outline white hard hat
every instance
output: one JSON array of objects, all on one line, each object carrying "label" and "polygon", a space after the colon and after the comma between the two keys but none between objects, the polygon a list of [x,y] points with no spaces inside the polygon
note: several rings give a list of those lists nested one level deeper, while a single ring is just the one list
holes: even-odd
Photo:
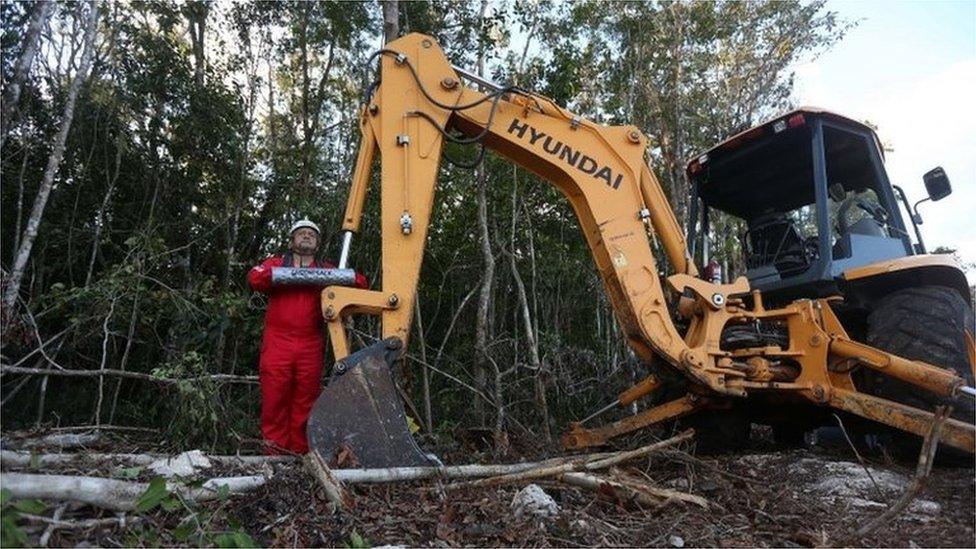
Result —
[{"label": "white hard hat", "polygon": [[321,232],[317,224],[306,218],[303,218],[292,225],[288,235],[290,235],[299,229],[304,228],[309,228],[313,229],[316,233],[321,234]]}]

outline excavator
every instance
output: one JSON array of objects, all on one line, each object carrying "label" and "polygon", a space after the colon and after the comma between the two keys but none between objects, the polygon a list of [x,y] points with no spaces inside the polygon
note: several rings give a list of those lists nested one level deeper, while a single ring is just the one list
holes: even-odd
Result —
[{"label": "excavator", "polygon": [[[598,427],[573,422],[561,439],[567,450],[607,444],[614,437],[685,417],[732,417],[731,410],[781,411],[811,409],[857,417],[916,439],[930,432],[937,404],[951,405],[956,412],[941,428],[941,446],[970,454],[974,453],[973,397],[974,352],[971,297],[963,273],[949,256],[924,254],[924,246],[911,243],[879,156],[880,146],[870,127],[812,108],[785,115],[736,136],[692,160],[687,169],[694,190],[687,238],[646,159],[649,140],[636,126],[603,126],[566,110],[547,97],[515,86],[499,85],[451,64],[432,36],[409,34],[389,43],[368,61],[379,59],[379,77],[366,91],[360,115],[361,141],[342,226],[342,247],[335,280],[346,279],[353,236],[359,231],[375,156],[380,169],[381,288],[361,289],[335,284],[322,289],[322,310],[336,361],[330,378],[307,423],[310,447],[328,461],[345,448],[365,467],[421,466],[433,464],[412,437],[392,373],[393,364],[406,353],[438,175],[446,143],[477,144],[519,165],[558,188],[572,206],[624,336],[640,361],[657,369],[615,398],[604,410],[626,406],[648,396],[655,402],[640,412]],[[746,223],[747,274],[729,282],[702,276],[692,257],[706,255],[710,221],[721,212]],[[346,329],[351,315],[378,315],[382,333],[379,342],[354,351]],[[944,173],[925,177],[931,198],[942,198],[950,187]],[[863,214],[831,228],[828,214]],[[932,299],[949,303],[945,315],[932,314]],[[681,390],[662,390],[667,376],[679,378]],[[920,314],[930,334],[911,334]],[[886,344],[910,338],[893,353]],[[872,321],[878,303],[891,305]],[[656,246],[666,258],[666,267],[655,259]],[[928,311],[912,310],[912,296]]]}]

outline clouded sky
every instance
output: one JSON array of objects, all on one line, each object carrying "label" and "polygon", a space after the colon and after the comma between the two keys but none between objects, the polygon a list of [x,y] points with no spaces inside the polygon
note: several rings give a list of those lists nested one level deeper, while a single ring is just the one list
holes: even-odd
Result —
[{"label": "clouded sky", "polygon": [[[919,209],[924,219],[923,236],[929,249],[941,245],[957,249],[965,262],[976,262],[976,79],[976,1],[873,1],[831,0],[827,7],[857,24],[842,41],[821,57],[797,67],[796,96],[799,104],[819,106],[859,120],[867,120],[876,125],[882,142],[894,149],[886,155],[891,182],[902,186],[913,202],[926,196],[921,175],[935,166],[943,166],[952,184],[953,194],[939,202],[922,204]],[[968,273],[969,283],[976,283],[976,268]]]}]

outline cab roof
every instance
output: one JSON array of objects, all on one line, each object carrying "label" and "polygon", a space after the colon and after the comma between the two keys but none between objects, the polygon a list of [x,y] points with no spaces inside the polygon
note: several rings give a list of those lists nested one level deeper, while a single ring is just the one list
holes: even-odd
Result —
[{"label": "cab roof", "polygon": [[722,151],[734,148],[753,137],[758,137],[765,134],[763,130],[781,121],[793,127],[790,121],[796,120],[799,115],[800,120],[812,119],[818,117],[832,120],[870,132],[884,158],[884,149],[874,128],[864,123],[825,109],[813,106],[803,106],[796,109],[769,119],[753,127],[736,134],[715,145],[710,149],[694,156],[686,165],[686,173],[690,176],[697,172],[696,168],[712,157],[719,155]]},{"label": "cab roof", "polygon": [[826,167],[828,180],[841,183],[853,190],[869,187],[875,174],[863,147],[865,135],[881,153],[880,143],[874,130],[865,124],[821,109],[805,107],[778,116],[748,130],[735,135],[695,158],[688,164],[687,172],[698,197],[709,206],[747,220],[772,211],[789,211],[815,202],[814,165],[810,141],[815,121],[822,120],[831,124],[824,129],[823,151],[828,160]]}]

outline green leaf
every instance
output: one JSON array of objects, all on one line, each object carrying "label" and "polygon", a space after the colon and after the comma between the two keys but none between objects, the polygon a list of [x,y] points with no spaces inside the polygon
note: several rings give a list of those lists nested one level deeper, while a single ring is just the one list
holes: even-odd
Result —
[{"label": "green leaf", "polygon": [[27,535],[17,526],[16,521],[19,516],[16,512],[7,512],[0,519],[0,546],[5,547],[19,547],[26,546],[28,542]]},{"label": "green leaf", "polygon": [[365,549],[371,547],[371,545],[367,539],[359,535],[357,531],[353,530],[349,536],[349,542],[348,547],[355,549]]},{"label": "green leaf", "polygon": [[5,506],[11,500],[12,496],[12,492],[8,489],[0,489],[0,505]]},{"label": "green leaf", "polygon": [[183,484],[189,488],[193,489],[197,489],[202,488],[205,483],[206,483],[206,479],[199,478],[197,479],[188,479],[184,480]]},{"label": "green leaf", "polygon": [[227,501],[230,495],[230,491],[229,486],[225,484],[220,484],[217,491],[217,496],[222,502]]},{"label": "green leaf", "polygon": [[233,535],[237,548],[246,548],[257,547],[257,545],[254,541],[249,535],[242,531],[236,531]]},{"label": "green leaf", "polygon": [[197,524],[194,515],[191,515],[187,517],[171,531],[173,537],[179,541],[186,541],[191,535],[197,531]]},{"label": "green leaf", "polygon": [[122,468],[115,470],[115,476],[122,478],[130,479],[137,478],[141,474],[144,469],[143,467],[135,466],[136,467]]},{"label": "green leaf", "polygon": [[218,535],[214,538],[214,542],[218,547],[225,548],[248,548],[257,547],[257,545],[249,535],[241,531],[234,531],[236,532],[223,533]]},{"label": "green leaf", "polygon": [[182,506],[180,502],[177,498],[173,497],[168,497],[160,502],[161,506],[164,511],[171,512],[175,511],[181,508]]},{"label": "green leaf", "polygon": [[420,426],[417,423],[411,416],[407,415],[406,417],[408,428],[411,434],[416,434],[420,430]]},{"label": "green leaf", "polygon": [[15,502],[13,506],[19,511],[30,514],[37,515],[43,512],[47,507],[42,501],[34,499],[30,500],[20,500]]},{"label": "green leaf", "polygon": [[138,499],[136,503],[136,512],[143,513],[149,511],[160,505],[160,503],[170,495],[169,491],[166,487],[166,480],[162,477],[155,477],[150,482],[146,490]]}]

